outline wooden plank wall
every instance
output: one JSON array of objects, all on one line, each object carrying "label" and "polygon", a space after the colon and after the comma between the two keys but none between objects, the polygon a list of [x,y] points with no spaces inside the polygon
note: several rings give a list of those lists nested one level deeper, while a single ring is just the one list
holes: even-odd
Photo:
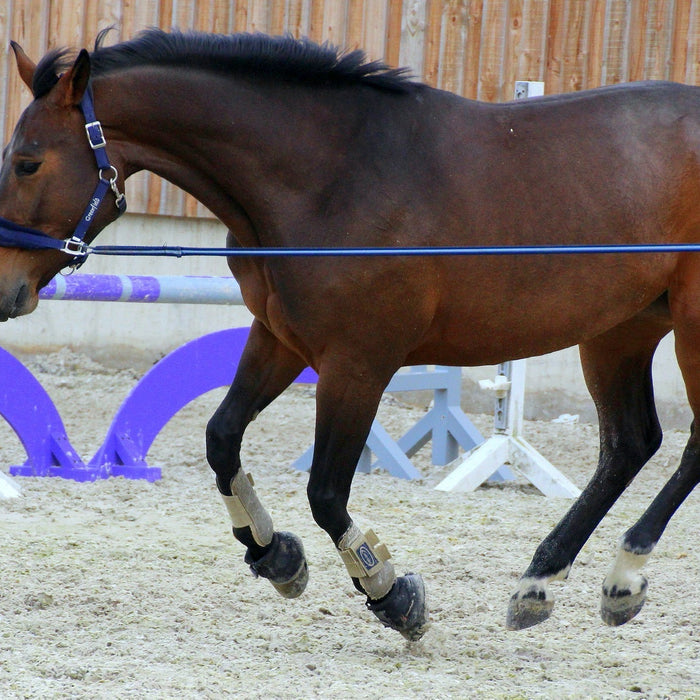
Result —
[{"label": "wooden plank wall", "polygon": [[[499,102],[512,97],[515,80],[544,80],[548,94],[640,79],[669,79],[700,86],[700,0],[0,0],[0,40],[4,49],[0,57],[0,132],[7,141],[20,112],[30,101],[29,92],[20,84],[8,46],[13,38],[36,60],[51,48],[63,46],[90,47],[99,29],[115,26],[111,41],[125,39],[147,26],[191,28],[224,33],[242,31],[303,36],[349,48],[362,47],[372,59],[384,58],[390,65],[409,65],[417,77],[432,85],[476,99]],[[208,212],[192,198],[154,176],[142,174],[129,180],[127,192],[131,212],[185,216],[208,216]]]}]

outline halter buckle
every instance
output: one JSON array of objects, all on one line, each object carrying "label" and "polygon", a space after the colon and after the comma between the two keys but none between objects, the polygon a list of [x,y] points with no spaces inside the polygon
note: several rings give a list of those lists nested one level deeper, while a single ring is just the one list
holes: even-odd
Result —
[{"label": "halter buckle", "polygon": [[99,121],[94,121],[85,124],[85,129],[90,146],[94,151],[106,147],[106,139],[105,139],[101,124]]}]

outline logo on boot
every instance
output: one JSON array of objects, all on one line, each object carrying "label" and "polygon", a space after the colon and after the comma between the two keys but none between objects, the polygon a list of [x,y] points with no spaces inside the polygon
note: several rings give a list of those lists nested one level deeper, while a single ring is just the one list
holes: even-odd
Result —
[{"label": "logo on boot", "polygon": [[356,553],[363,566],[368,571],[380,563],[378,559],[367,542],[363,542],[358,549],[357,547]]}]

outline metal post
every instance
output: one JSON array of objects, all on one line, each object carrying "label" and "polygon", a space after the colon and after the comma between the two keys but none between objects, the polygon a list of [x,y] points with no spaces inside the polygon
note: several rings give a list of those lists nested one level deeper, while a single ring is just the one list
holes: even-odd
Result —
[{"label": "metal post", "polygon": [[[474,449],[458,467],[435,487],[440,491],[472,491],[486,480],[502,480],[514,477],[504,463],[515,467],[544,494],[550,496],[578,497],[580,490],[522,438],[525,376],[526,360],[516,360],[499,364],[495,381],[488,380],[480,382],[481,387],[495,392],[494,423],[494,435]],[[515,99],[544,95],[544,82],[516,81]]]}]

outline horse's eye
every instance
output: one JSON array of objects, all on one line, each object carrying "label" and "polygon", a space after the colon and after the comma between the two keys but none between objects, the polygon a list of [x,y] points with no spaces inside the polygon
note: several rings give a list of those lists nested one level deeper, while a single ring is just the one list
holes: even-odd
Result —
[{"label": "horse's eye", "polygon": [[31,175],[37,172],[41,164],[40,162],[34,161],[27,161],[23,160],[18,162],[15,166],[15,173],[18,177],[27,176]]}]

